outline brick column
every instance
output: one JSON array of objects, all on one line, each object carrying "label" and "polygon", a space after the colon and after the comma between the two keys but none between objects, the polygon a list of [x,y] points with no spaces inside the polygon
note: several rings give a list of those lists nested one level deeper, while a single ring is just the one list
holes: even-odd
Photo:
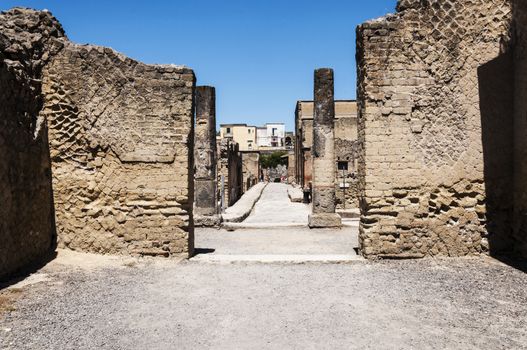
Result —
[{"label": "brick column", "polygon": [[217,205],[218,201],[217,196],[217,161],[216,138],[215,101],[215,88],[207,86],[196,87],[195,101],[196,105],[196,122],[194,142],[195,176],[195,191],[194,222],[196,226],[217,226],[220,222],[220,218]]},{"label": "brick column", "polygon": [[334,103],[334,85],[333,70],[328,68],[322,68],[315,71],[314,82],[314,108],[313,131],[313,140],[312,155],[313,159],[312,198],[312,213],[309,217],[309,227],[313,228],[334,227],[341,227],[341,217],[335,213],[335,168],[334,127],[335,110]]}]

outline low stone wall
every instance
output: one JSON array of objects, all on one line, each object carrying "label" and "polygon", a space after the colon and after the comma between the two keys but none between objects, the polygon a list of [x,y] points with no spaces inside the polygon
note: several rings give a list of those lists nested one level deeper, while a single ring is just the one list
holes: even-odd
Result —
[{"label": "low stone wall", "polygon": [[42,68],[47,62],[46,53],[60,47],[57,38],[62,37],[64,33],[61,26],[50,13],[15,9],[0,14],[0,243],[0,280],[29,266],[38,262],[51,252],[55,244],[50,163],[47,139],[47,130],[44,121],[39,117],[42,101],[40,81]]},{"label": "low stone wall", "polygon": [[[509,36],[510,6],[507,0],[434,0],[430,1],[402,0],[398,2],[397,13],[361,25],[357,30],[359,119],[359,139],[361,146],[359,165],[359,181],[361,192],[360,244],[365,257],[420,257],[434,255],[458,256],[486,252],[493,249],[492,242],[499,241],[506,232],[499,230],[488,230],[489,225],[497,227],[503,226],[503,216],[492,222],[488,221],[487,211],[486,180],[482,134],[483,119],[478,76],[478,68],[499,57],[503,43]],[[495,116],[508,115],[505,108],[489,112]],[[498,160],[496,164],[511,164],[506,159]]]}]

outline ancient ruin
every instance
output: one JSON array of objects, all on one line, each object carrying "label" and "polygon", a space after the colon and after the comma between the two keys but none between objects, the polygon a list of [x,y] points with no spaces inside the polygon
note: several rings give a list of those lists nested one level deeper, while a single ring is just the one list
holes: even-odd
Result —
[{"label": "ancient ruin", "polygon": [[[146,65],[130,59],[108,48],[78,45],[68,41],[60,24],[50,13],[23,9],[14,9],[1,14],[0,61],[2,92],[2,116],[3,127],[1,168],[4,202],[9,204],[1,212],[3,216],[6,254],[1,254],[2,259],[14,259],[2,263],[2,274],[15,270],[45,255],[55,244],[55,230],[59,246],[82,251],[147,255],[188,256],[192,254],[192,221],[193,189],[192,158],[194,73],[188,68],[170,65]],[[26,208],[22,213],[16,208]]]},{"label": "ancient ruin", "polygon": [[56,217],[59,247],[104,253],[119,253],[157,255],[188,255],[192,253],[189,243],[192,232],[192,183],[193,93],[195,78],[191,69],[175,66],[150,66],[134,61],[106,48],[76,45],[65,40],[63,48],[53,57],[44,69],[43,83],[44,105],[41,114],[48,122]]},{"label": "ancient ruin", "polygon": [[[357,127],[357,104],[355,100],[335,100],[335,118],[334,122],[335,138],[336,181],[335,185],[337,209],[356,209],[359,205],[359,194],[357,172],[357,165],[359,149]],[[313,119],[314,105],[313,101],[298,101],[295,110],[295,132],[294,157],[290,158],[288,171],[291,171],[296,183],[308,191],[312,178],[312,158],[311,153],[313,142]]]},{"label": "ancient ruin", "polygon": [[334,132],[334,120],[335,116],[334,103],[334,95],[333,70],[325,68],[315,70],[314,89],[314,106],[313,129],[313,149],[312,153],[313,161],[313,191],[312,196],[313,200],[312,213],[309,217],[309,227],[313,228],[324,227],[339,227],[341,224],[341,219],[339,215],[335,213],[336,206],[335,191],[335,167]]},{"label": "ancient ruin", "polygon": [[14,9],[0,15],[0,215],[0,279],[31,264],[38,262],[51,252],[56,242],[55,234],[51,179],[51,167],[48,148],[47,127],[45,121],[39,114],[42,108],[41,80],[43,67],[49,62],[50,54],[57,51],[60,46],[59,38],[63,37],[64,31],[58,22],[48,13]]},{"label": "ancient ruin", "polygon": [[195,184],[195,195],[194,222],[196,226],[218,226],[221,220],[218,211],[217,169],[216,129],[215,104],[215,91],[214,87],[200,86],[196,88],[196,122],[194,144]]},{"label": "ancient ruin", "polygon": [[218,188],[220,192],[219,197],[221,200],[221,209],[223,210],[229,206],[233,205],[240,198],[243,193],[243,169],[242,156],[239,150],[239,144],[228,138],[224,138],[219,141],[218,150]]},{"label": "ancient ruin", "polygon": [[[520,238],[523,224],[515,221],[516,237],[511,234],[512,192],[509,185],[514,177],[517,187],[514,193],[521,193],[523,176],[518,174],[525,163],[524,158],[511,150],[512,130],[522,130],[511,119],[513,104],[518,116],[523,112],[521,82],[513,83],[511,77],[521,77],[521,56],[522,26],[517,24],[511,32],[511,2],[504,0],[481,0],[431,1],[403,0],[398,3],[396,14],[365,23],[357,29],[358,92],[359,118],[361,211],[360,238],[362,253],[367,257],[422,257],[432,255],[457,256],[490,252],[494,253],[512,251]],[[514,74],[507,52],[512,49],[516,56],[517,70]],[[521,17],[522,7],[518,0],[515,16]],[[512,91],[516,85],[516,98]]]},{"label": "ancient ruin", "polygon": [[[359,235],[361,253],[367,258],[417,258],[440,255],[453,256],[484,254],[527,255],[527,211],[526,90],[526,0],[399,0],[396,13],[360,25],[357,30],[358,101],[334,101],[332,69],[320,69],[315,72],[314,101],[297,102],[294,136],[285,131],[285,123],[267,123],[265,127],[225,123],[217,138],[214,87],[195,87],[195,72],[183,66],[143,64],[107,48],[70,42],[59,22],[48,12],[17,8],[0,14],[0,179],[1,219],[0,278],[39,261],[57,246],[74,250],[111,254],[189,257],[193,254],[194,226],[219,226],[221,210],[236,203],[243,194],[262,179],[297,183],[313,195],[308,227],[341,227],[341,218],[335,211],[361,207]],[[264,174],[260,166],[260,152],[283,151],[284,165]]]},{"label": "ancient ruin", "polygon": [[258,183],[260,179],[260,175],[261,171],[260,166],[260,153],[256,151],[247,151],[245,152],[241,152],[242,162],[243,184],[243,188],[244,192],[248,190]]},{"label": "ancient ruin", "polygon": [[513,218],[511,250],[527,259],[527,160],[527,57],[527,2],[524,0],[513,0],[512,40],[511,45],[508,49],[508,54],[512,55],[513,59],[514,75],[513,81],[509,81],[510,86],[514,86],[513,129],[513,133],[512,137],[513,143],[512,149],[513,157],[512,178],[513,176]]}]

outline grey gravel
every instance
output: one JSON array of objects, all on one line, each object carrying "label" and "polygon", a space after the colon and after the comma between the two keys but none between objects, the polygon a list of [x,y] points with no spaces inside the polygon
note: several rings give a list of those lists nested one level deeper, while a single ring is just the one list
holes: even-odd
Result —
[{"label": "grey gravel", "polygon": [[349,264],[208,264],[185,261],[180,263],[141,261],[126,264],[133,267],[116,266],[98,267],[87,270],[56,262],[40,270],[48,276],[39,283],[27,286],[13,311],[0,320],[0,348],[5,349],[334,349],[527,349],[527,273],[488,258],[406,261],[356,262]]}]

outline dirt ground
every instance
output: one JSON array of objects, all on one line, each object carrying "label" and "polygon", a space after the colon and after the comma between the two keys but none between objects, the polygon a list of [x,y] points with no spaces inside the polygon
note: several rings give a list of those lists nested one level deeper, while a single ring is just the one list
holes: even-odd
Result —
[{"label": "dirt ground", "polygon": [[431,259],[408,261],[356,261],[345,264],[308,263],[304,264],[219,263],[104,257],[62,251],[55,260],[29,278],[11,286],[17,294],[13,304],[0,317],[0,349],[337,349],[527,349],[527,273],[489,258],[455,259]]}]

